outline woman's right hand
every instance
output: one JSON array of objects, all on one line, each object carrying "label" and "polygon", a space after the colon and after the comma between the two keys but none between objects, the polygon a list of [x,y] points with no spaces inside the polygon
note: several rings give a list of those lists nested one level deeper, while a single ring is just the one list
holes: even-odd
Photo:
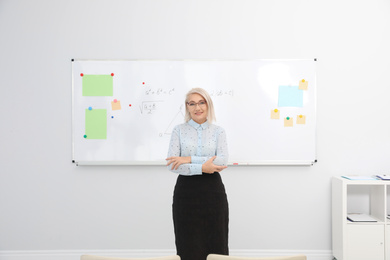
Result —
[{"label": "woman's right hand", "polygon": [[211,174],[215,172],[219,172],[228,167],[226,166],[219,166],[214,164],[213,162],[214,160],[217,156],[213,156],[213,157],[206,161],[202,166],[202,172]]}]

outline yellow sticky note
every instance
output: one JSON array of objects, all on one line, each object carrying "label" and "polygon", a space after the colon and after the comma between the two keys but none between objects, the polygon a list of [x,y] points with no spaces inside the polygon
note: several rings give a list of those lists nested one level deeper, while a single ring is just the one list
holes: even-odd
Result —
[{"label": "yellow sticky note", "polygon": [[291,117],[287,117],[285,118],[284,119],[284,126],[287,127],[293,127],[293,119]]},{"label": "yellow sticky note", "polygon": [[303,79],[299,81],[299,88],[297,89],[306,90],[308,89],[308,81],[307,81],[304,79]]},{"label": "yellow sticky note", "polygon": [[274,110],[271,110],[271,119],[279,119],[280,117],[280,110],[276,109],[272,109]]},{"label": "yellow sticky note", "polygon": [[115,99],[115,100],[111,102],[112,110],[121,110],[121,106],[120,101]]},{"label": "yellow sticky note", "polygon": [[304,115],[298,115],[297,118],[297,124],[305,124],[306,122],[306,116]]}]

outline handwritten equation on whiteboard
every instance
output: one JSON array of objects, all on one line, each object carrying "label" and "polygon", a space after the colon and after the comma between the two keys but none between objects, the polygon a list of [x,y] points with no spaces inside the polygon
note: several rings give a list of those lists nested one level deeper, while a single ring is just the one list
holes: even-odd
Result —
[{"label": "handwritten equation on whiteboard", "polygon": [[[175,88],[169,89],[158,88],[156,89],[148,88],[150,89],[145,90],[145,95],[151,96],[154,95],[160,96],[163,95],[173,95],[175,92]],[[209,93],[211,97],[216,96],[232,96],[234,95],[234,91],[231,89],[227,90],[223,90],[213,89],[214,90],[210,90]]]},{"label": "handwritten equation on whiteboard", "polygon": [[210,90],[209,93],[211,97],[215,97],[228,96],[234,96],[234,91],[232,89],[228,90],[221,90],[215,89],[217,90]]},{"label": "handwritten equation on whiteboard", "polygon": [[165,102],[161,100],[157,100],[159,101],[143,101],[140,107],[141,114],[152,114],[155,110],[156,112],[157,107],[160,102]]},{"label": "handwritten equation on whiteboard", "polygon": [[169,89],[165,89],[161,88],[153,89],[150,88],[150,89],[145,90],[145,95],[155,95],[159,96],[164,95],[173,95],[175,91],[175,88]]}]

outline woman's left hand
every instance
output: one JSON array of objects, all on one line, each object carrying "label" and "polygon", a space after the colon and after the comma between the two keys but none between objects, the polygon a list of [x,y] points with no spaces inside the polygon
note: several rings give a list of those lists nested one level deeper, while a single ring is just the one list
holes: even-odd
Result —
[{"label": "woman's left hand", "polygon": [[191,163],[191,158],[190,156],[186,157],[182,157],[176,156],[174,157],[169,157],[165,159],[169,162],[167,162],[167,166],[171,164],[172,164],[172,169],[171,167],[172,171],[174,168],[176,171],[181,164]]}]

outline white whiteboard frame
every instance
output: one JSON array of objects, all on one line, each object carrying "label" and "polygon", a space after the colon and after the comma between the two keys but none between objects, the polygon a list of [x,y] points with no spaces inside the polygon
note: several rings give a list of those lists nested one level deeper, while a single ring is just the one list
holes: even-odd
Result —
[{"label": "white whiteboard frame", "polygon": [[[252,162],[234,163],[230,163],[227,165],[235,167],[246,166],[254,166],[252,165],[259,166],[311,166],[318,161],[316,159],[313,163],[313,161],[274,161]],[[152,165],[159,166],[165,166],[165,164],[158,161],[145,162],[141,161],[139,162],[117,161],[83,161],[75,162],[73,159],[73,163],[74,163],[78,166],[83,166],[82,165],[86,166],[99,165],[104,165],[109,166],[107,165],[116,166],[114,165],[123,166],[129,165],[138,166]]]}]

